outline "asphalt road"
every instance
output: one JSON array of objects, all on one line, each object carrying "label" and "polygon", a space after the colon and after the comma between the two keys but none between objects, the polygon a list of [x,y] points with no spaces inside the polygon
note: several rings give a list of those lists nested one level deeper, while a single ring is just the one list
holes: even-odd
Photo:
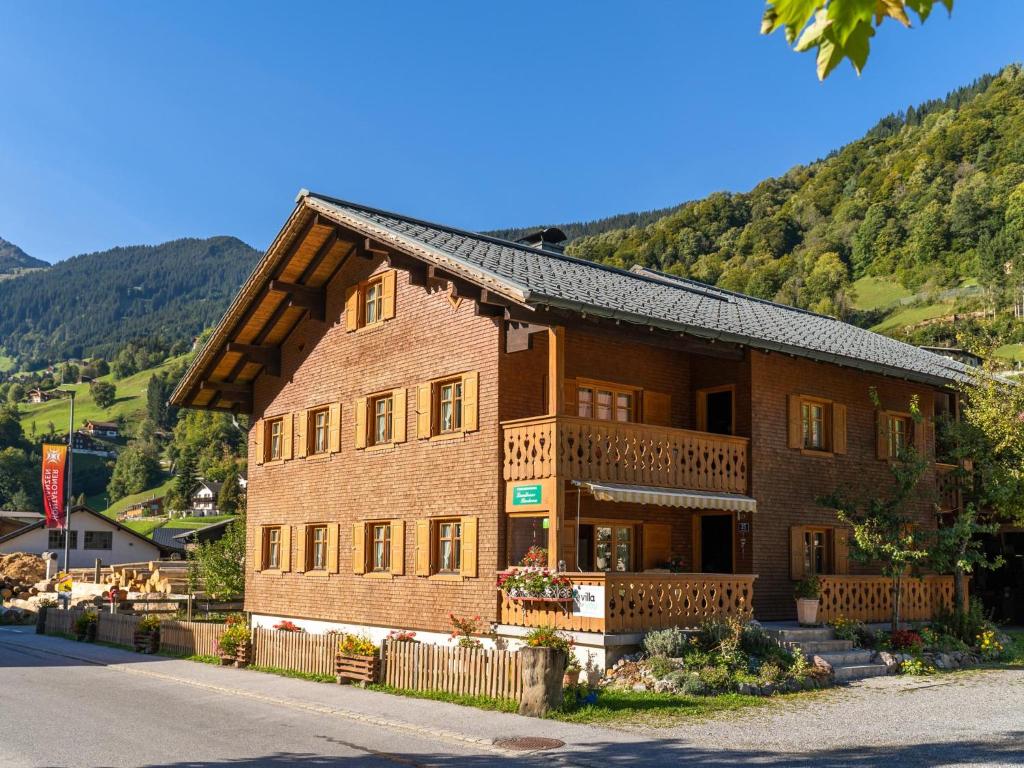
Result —
[{"label": "asphalt road", "polygon": [[[501,768],[519,765],[594,768],[691,765],[724,767],[738,765],[862,768],[868,766],[1024,766],[1024,670],[1010,669],[921,678],[879,678],[811,696],[773,702],[770,706],[664,728],[637,725],[617,729],[572,725],[258,673],[135,654],[115,649],[36,635],[29,629],[0,628],[0,768],[135,766],[194,768],[278,766],[459,766]],[[561,749],[524,755],[495,747],[495,738],[536,735],[566,742]]]}]

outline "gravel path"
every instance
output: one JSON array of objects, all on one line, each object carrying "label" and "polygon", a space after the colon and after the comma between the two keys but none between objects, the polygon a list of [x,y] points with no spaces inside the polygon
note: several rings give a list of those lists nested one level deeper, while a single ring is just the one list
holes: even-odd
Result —
[{"label": "gravel path", "polygon": [[690,758],[703,758],[707,764],[724,764],[744,761],[764,765],[863,766],[873,765],[984,766],[1024,765],[1024,669],[973,671],[918,678],[896,677],[872,678],[808,698],[788,700],[770,707],[666,729],[646,731],[652,738],[675,739],[693,748],[700,744],[711,749],[691,751]]}]

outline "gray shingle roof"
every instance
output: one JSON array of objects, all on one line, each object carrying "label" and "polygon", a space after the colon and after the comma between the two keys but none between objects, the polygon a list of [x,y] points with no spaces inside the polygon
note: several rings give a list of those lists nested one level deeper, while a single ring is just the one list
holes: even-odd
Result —
[{"label": "gray shingle roof", "polygon": [[623,270],[490,237],[434,224],[320,195],[308,194],[306,204],[383,242],[412,248],[478,277],[480,284],[502,287],[530,305],[550,305],[711,339],[718,339],[936,384],[969,379],[971,369],[962,363],[822,315],[728,291],[646,269]]}]

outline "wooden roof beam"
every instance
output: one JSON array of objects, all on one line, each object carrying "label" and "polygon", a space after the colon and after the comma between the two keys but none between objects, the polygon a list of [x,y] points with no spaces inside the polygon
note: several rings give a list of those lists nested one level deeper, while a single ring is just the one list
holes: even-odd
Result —
[{"label": "wooden roof beam", "polygon": [[284,293],[288,296],[288,305],[308,310],[310,318],[321,322],[325,321],[325,291],[321,288],[314,288],[294,283],[290,283],[279,280],[271,280],[269,287],[269,291]]},{"label": "wooden roof beam", "polygon": [[199,387],[203,391],[212,391],[218,393],[219,396],[234,399],[238,397],[245,399],[251,399],[252,393],[252,388],[250,384],[224,381],[204,380]]},{"label": "wooden roof beam", "polygon": [[240,354],[246,361],[261,365],[266,373],[273,376],[280,376],[281,364],[280,348],[233,342],[229,342],[225,351]]}]

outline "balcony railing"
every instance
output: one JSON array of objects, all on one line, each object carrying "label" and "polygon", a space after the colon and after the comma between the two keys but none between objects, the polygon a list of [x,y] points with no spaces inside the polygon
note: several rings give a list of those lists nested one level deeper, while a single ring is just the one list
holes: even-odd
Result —
[{"label": "balcony railing", "polygon": [[[819,578],[821,590],[819,620],[830,621],[842,616],[847,619],[869,622],[881,622],[890,619],[892,608],[891,580],[881,576],[855,575],[824,575]],[[939,608],[951,609],[954,599],[953,577],[946,575],[929,575],[922,578],[906,577],[901,581],[901,619],[907,621],[931,619]]]},{"label": "balcony railing", "polygon": [[747,493],[749,440],[745,438],[641,424],[605,421],[566,416],[544,416],[503,423],[504,479],[511,481],[541,479],[557,476],[569,479],[633,484],[729,493]]},{"label": "balcony railing", "polygon": [[575,573],[569,576],[574,588],[583,591],[595,601],[590,610],[576,612],[580,602],[562,604],[509,598],[504,592],[499,592],[499,621],[503,624],[526,627],[551,627],[572,631],[615,633],[643,632],[677,626],[696,627],[707,618],[750,614],[753,609],[753,586],[757,576],[739,574],[631,573]]}]

